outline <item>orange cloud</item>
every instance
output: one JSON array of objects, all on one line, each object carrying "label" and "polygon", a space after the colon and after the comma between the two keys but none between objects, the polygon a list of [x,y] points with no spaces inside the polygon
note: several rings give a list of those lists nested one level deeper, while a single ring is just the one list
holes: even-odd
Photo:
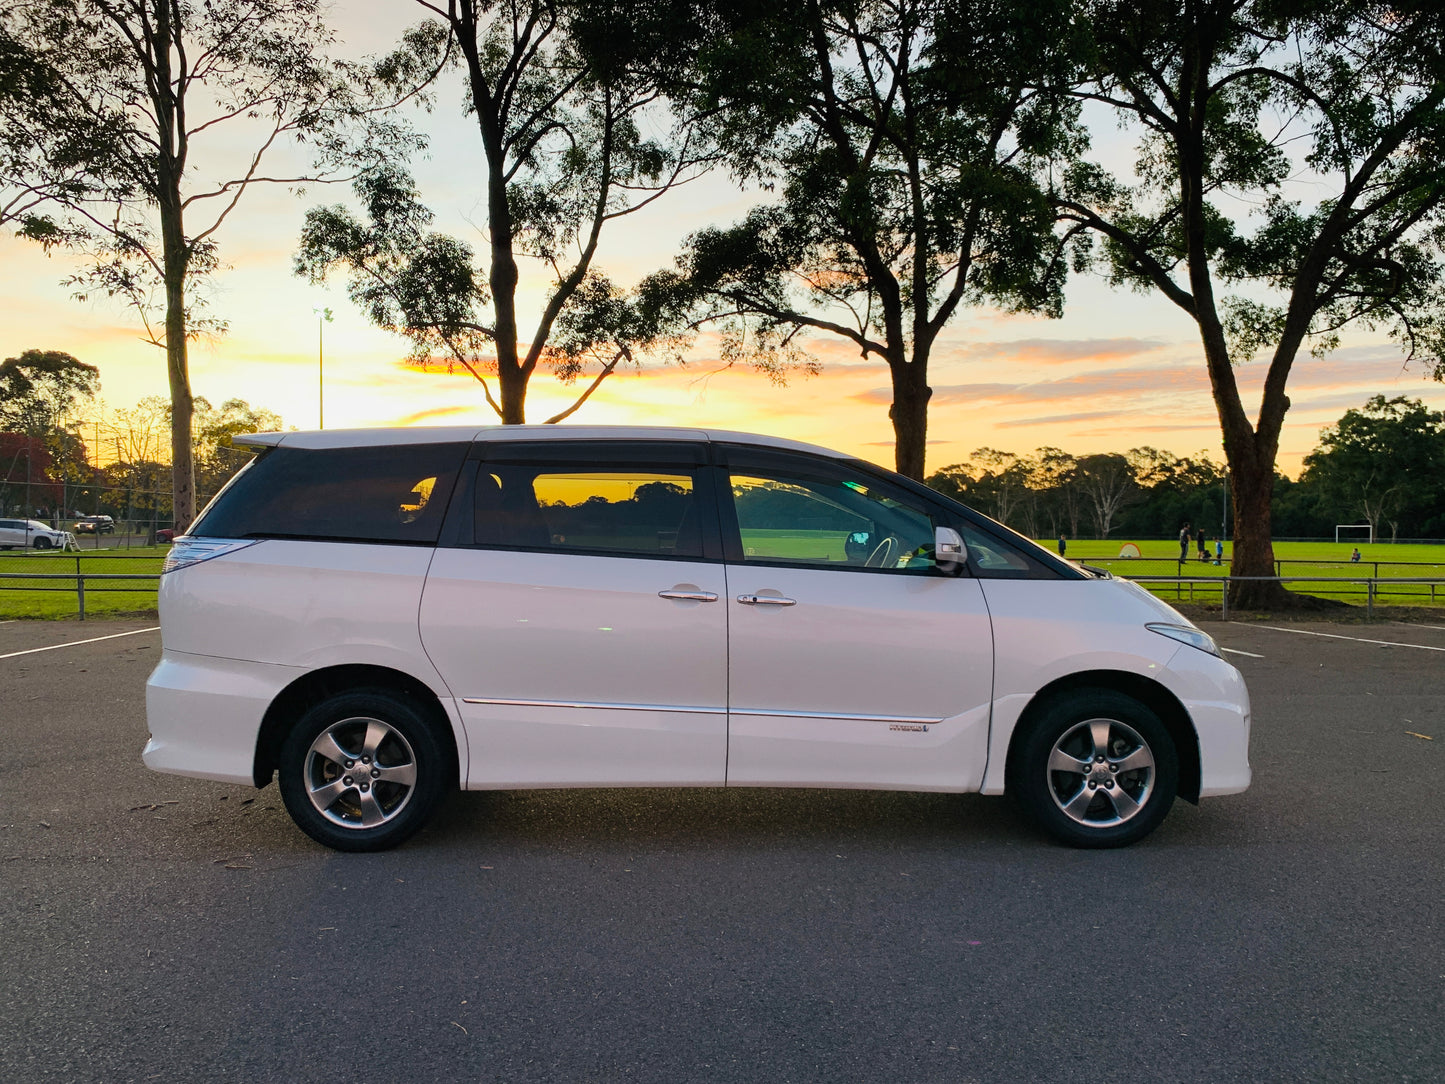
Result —
[{"label": "orange cloud", "polygon": [[1034,338],[1009,341],[985,342],[962,345],[959,349],[961,354],[968,359],[986,360],[997,359],[1055,364],[1082,361],[1104,362],[1118,360],[1163,349],[1170,344],[1158,340],[1130,338],[1100,339],[1056,339]]},{"label": "orange cloud", "polygon": [[474,415],[476,411],[475,406],[463,405],[455,405],[428,409],[406,415],[398,419],[394,424],[401,426],[407,426],[420,425],[441,418],[454,417],[460,415]]}]

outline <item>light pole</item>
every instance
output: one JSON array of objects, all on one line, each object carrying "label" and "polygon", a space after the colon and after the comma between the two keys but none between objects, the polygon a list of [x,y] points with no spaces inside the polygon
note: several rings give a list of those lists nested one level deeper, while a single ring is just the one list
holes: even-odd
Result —
[{"label": "light pole", "polygon": [[318,429],[324,429],[324,322],[332,322],[333,314],[329,308],[313,307],[313,312],[318,318]]},{"label": "light pole", "polygon": [[1229,480],[1229,469],[1227,465],[1223,468],[1222,479],[1221,527],[1221,541],[1228,536],[1228,502]]}]

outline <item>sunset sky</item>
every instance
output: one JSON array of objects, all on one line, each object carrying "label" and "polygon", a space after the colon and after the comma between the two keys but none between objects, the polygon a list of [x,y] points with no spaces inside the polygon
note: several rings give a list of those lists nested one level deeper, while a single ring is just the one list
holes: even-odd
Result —
[{"label": "sunset sky", "polygon": [[[1160,296],[1113,291],[1097,279],[1079,278],[1068,286],[1066,315],[1059,321],[968,309],[955,319],[933,356],[928,470],[959,461],[982,445],[1022,453],[1050,444],[1077,454],[1149,445],[1184,455],[1204,450],[1222,459],[1219,433],[1194,324]],[[211,310],[231,325],[226,336],[192,345],[192,387],[214,403],[236,396],[280,413],[289,427],[314,428],[317,423],[317,307],[331,307],[336,319],[325,327],[325,427],[431,424],[491,424],[496,420],[470,375],[421,372],[405,364],[406,342],[369,326],[337,281],[321,289],[293,276],[290,265],[306,207],[345,199],[342,186],[314,186],[301,199],[276,186],[252,191],[219,234],[224,271],[216,278]],[[720,371],[714,343],[699,339],[684,369],[655,365],[612,376],[572,422],[708,426],[763,432],[831,446],[892,466],[888,379],[882,363],[866,362],[839,340],[817,339],[807,344],[824,364],[824,374],[779,388],[749,371]],[[76,303],[60,281],[74,269],[69,259],[8,236],[0,238],[0,358],[31,348],[64,350],[100,368],[105,405],[120,408],[166,391],[164,353],[140,340],[131,312],[103,298]],[[1325,426],[1375,393],[1411,395],[1445,408],[1445,388],[1402,366],[1402,353],[1381,334],[1355,333],[1327,359],[1300,358],[1290,383],[1291,408],[1283,435],[1280,467],[1293,475]],[[615,281],[628,287],[649,272],[669,265],[683,238],[704,225],[732,222],[759,198],[717,174],[671,194],[605,233],[599,263]],[[438,213],[438,227],[480,246],[484,212],[478,139],[449,90],[422,124],[432,138],[432,152],[415,167],[423,196]],[[413,4],[382,2],[338,8],[338,24],[353,53],[382,49],[415,16]],[[537,422],[571,402],[577,391],[539,373],[529,391],[528,417]],[[1253,414],[1265,364],[1257,362],[1239,370]],[[543,271],[524,265],[523,299],[534,312]]]}]

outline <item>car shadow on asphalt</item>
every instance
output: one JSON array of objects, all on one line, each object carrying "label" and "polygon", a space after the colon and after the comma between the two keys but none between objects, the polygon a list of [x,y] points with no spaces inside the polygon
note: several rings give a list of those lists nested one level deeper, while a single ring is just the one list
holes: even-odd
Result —
[{"label": "car shadow on asphalt", "polygon": [[1002,799],[970,795],[882,791],[779,788],[650,788],[463,792],[450,796],[420,841],[455,845],[469,839],[485,839],[492,845],[571,848],[581,845],[627,843],[635,846],[674,849],[711,849],[723,844],[745,849],[851,840],[873,844],[1002,843],[1043,842]]}]

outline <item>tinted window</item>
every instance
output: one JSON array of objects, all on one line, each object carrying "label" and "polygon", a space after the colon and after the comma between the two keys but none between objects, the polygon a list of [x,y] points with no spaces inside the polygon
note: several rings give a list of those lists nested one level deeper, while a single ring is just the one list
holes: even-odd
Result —
[{"label": "tinted window", "polygon": [[913,572],[933,570],[934,524],[928,509],[910,495],[843,466],[819,462],[797,468],[735,468],[729,472],[743,561],[752,561]]},{"label": "tinted window", "polygon": [[435,543],[455,479],[468,450],[468,444],[417,444],[335,449],[274,449],[260,456],[225,489],[190,532],[202,536],[228,538],[268,537],[404,543]]},{"label": "tinted window", "polygon": [[954,525],[959,529],[967,548],[969,569],[979,578],[1057,578],[1057,573],[1035,557],[1001,539],[994,534],[985,532],[972,524],[963,522]]},{"label": "tinted window", "polygon": [[691,470],[620,466],[608,468],[482,463],[475,478],[473,504],[473,543],[480,545],[527,549],[554,549],[649,556],[702,557],[698,499]]}]

